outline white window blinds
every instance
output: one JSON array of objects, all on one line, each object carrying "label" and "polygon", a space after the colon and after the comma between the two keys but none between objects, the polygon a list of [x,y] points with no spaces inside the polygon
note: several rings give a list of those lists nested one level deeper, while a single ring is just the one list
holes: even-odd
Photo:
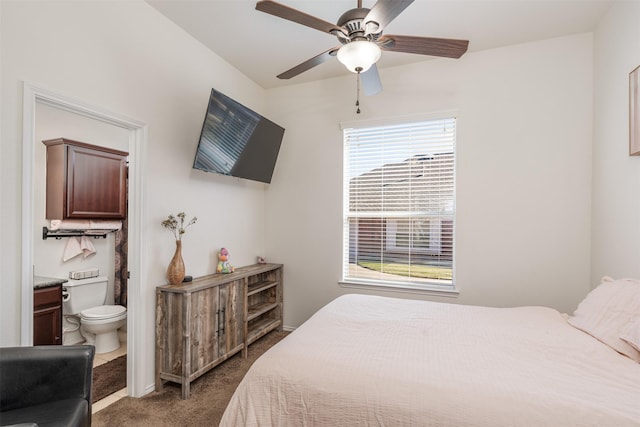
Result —
[{"label": "white window blinds", "polygon": [[453,268],[453,246],[455,207],[455,190],[454,173],[456,125],[455,117],[407,124],[361,128],[344,129],[344,152],[343,281],[409,287],[437,287],[452,288]]}]

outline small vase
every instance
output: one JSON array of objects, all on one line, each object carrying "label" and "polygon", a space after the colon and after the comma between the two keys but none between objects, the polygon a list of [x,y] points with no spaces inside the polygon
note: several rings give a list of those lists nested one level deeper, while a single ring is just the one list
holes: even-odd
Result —
[{"label": "small vase", "polygon": [[173,257],[171,260],[167,269],[167,278],[172,285],[180,285],[185,277],[185,268],[181,253],[182,244],[181,240],[176,240],[176,249]]}]

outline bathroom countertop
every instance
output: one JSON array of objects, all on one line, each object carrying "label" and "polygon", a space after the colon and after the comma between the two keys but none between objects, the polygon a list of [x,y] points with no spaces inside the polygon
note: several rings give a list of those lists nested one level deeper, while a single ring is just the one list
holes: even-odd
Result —
[{"label": "bathroom countertop", "polygon": [[44,288],[61,284],[68,282],[68,280],[66,279],[48,277],[42,276],[38,276],[34,275],[34,289]]}]

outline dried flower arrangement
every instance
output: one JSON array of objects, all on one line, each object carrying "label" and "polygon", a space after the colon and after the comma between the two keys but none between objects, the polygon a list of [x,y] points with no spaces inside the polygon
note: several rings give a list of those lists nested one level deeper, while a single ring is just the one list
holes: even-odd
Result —
[{"label": "dried flower arrangement", "polygon": [[183,212],[181,212],[175,215],[170,214],[166,220],[162,221],[161,225],[165,228],[169,229],[173,234],[177,241],[181,241],[181,237],[185,232],[188,227],[197,222],[197,217],[194,216],[185,226],[185,220],[186,214]]}]

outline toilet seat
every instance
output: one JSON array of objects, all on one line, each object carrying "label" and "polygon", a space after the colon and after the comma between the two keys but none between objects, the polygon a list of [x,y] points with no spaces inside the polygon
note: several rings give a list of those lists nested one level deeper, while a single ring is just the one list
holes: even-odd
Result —
[{"label": "toilet seat", "polygon": [[80,314],[81,330],[87,344],[94,345],[96,354],[105,353],[114,351],[120,347],[120,343],[118,335],[118,329],[126,325],[127,317],[127,312],[125,307],[117,305],[103,305],[83,310]]},{"label": "toilet seat", "polygon": [[102,305],[104,306],[93,307],[82,311],[80,315],[82,320],[95,321],[113,320],[117,320],[121,317],[126,317],[126,308],[122,306],[118,305]]}]

